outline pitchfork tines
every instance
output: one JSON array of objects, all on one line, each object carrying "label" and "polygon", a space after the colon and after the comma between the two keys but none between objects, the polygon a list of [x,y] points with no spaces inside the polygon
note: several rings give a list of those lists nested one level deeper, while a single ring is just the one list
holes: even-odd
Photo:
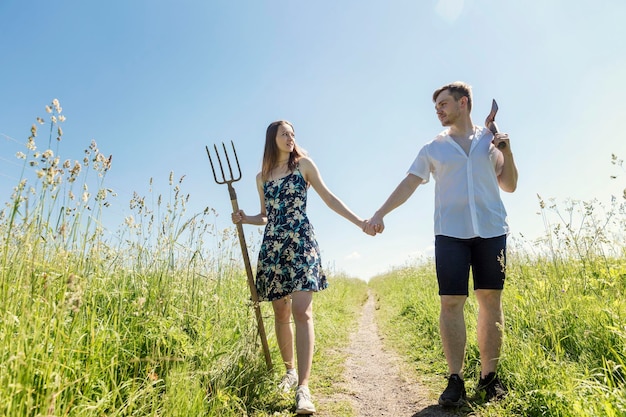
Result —
[{"label": "pitchfork tines", "polygon": [[242,175],[236,151],[233,142],[231,141],[232,149],[236,164],[237,171],[237,175],[235,177],[226,146],[222,141],[222,146],[224,153],[225,159],[228,167],[229,179],[227,179],[225,173],[224,168],[217,145],[214,144],[215,152],[221,175],[221,179],[218,179],[217,173],[209,150],[208,146],[205,146],[212,170],[215,181],[219,184],[228,184],[230,187],[231,183],[232,183],[240,180]]}]

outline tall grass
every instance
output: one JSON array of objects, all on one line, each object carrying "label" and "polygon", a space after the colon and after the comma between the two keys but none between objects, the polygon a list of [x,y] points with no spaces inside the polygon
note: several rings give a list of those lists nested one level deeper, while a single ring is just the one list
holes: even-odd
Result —
[{"label": "tall grass", "polygon": [[[238,416],[289,415],[294,399],[281,396],[274,389],[280,371],[268,373],[262,356],[234,229],[216,230],[214,209],[188,215],[186,206],[189,196],[182,192],[183,178],[169,177],[169,194],[154,196],[150,180],[148,194],[136,192],[129,203],[131,211],[113,234],[102,225],[102,216],[116,192],[105,187],[106,174],[112,169],[113,159],[104,155],[92,141],[82,161],[63,161],[58,155],[62,140],[62,108],[56,99],[46,109],[49,119],[37,118],[24,149],[16,156],[23,161],[22,175],[0,217],[0,416]],[[349,325],[340,325],[354,319],[367,287],[342,277],[320,299],[317,359],[337,340],[345,340]],[[37,151],[38,127],[49,123],[48,149]],[[281,363],[274,338],[272,320],[265,321],[275,365]],[[321,372],[316,384],[320,386],[334,374]],[[263,305],[264,317],[271,318],[268,304]],[[330,304],[343,307],[325,311]]]},{"label": "tall grass", "polygon": [[[507,261],[507,284],[504,292],[505,324],[505,339],[499,372],[511,391],[505,401],[487,407],[476,397],[463,412],[487,416],[626,416],[626,260],[624,256],[624,203],[614,198],[607,208],[598,202],[567,201],[560,208],[554,201],[548,204],[540,198],[539,203],[546,228],[545,237],[533,243],[513,239]],[[380,316],[389,335],[410,358],[413,364],[422,374],[444,376],[447,370],[441,347],[438,328],[439,303],[433,263],[423,262],[374,279],[370,283],[379,298]],[[475,336],[477,306],[474,298],[470,296],[466,310],[466,319],[469,330],[465,373],[469,388],[474,388],[480,372],[479,354]],[[432,381],[434,396],[444,388],[443,377]]]},{"label": "tall grass", "polygon": [[[256,338],[245,294],[242,290],[240,268],[232,263],[232,237],[218,232],[211,224],[211,209],[190,217],[184,215],[187,198],[170,176],[171,195],[151,199],[135,195],[129,205],[133,211],[116,237],[106,239],[99,219],[113,191],[103,185],[112,160],[101,153],[94,141],[85,151],[84,161],[64,161],[50,149],[39,153],[36,142],[38,124],[34,124],[24,152],[17,155],[24,160],[24,174],[1,216],[0,231],[2,235],[0,321],[0,415],[15,416],[64,415],[203,415],[218,410],[220,415],[241,415],[241,410],[261,396],[256,383],[266,377],[258,361]],[[50,114],[50,132],[61,142],[63,115],[57,100],[46,108]],[[222,239],[221,253],[207,253],[205,239]]]}]

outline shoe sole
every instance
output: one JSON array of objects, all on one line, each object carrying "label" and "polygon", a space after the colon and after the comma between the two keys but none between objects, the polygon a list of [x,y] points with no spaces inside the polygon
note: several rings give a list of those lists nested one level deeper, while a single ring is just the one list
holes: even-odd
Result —
[{"label": "shoe sole", "polygon": [[438,401],[439,405],[440,405],[444,407],[458,407],[464,405],[466,401],[463,397],[461,399],[455,402],[456,401],[447,400],[443,400],[439,399]]},{"label": "shoe sole", "polygon": [[316,413],[316,410],[314,409],[297,409],[296,412],[296,414],[301,415],[310,415]]}]

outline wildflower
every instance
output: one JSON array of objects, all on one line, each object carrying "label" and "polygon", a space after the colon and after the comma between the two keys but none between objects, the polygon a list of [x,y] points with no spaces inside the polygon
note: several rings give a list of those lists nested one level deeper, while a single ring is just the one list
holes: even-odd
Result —
[{"label": "wildflower", "polygon": [[132,228],[134,225],[135,224],[134,217],[132,215],[125,218],[125,223],[127,226]]},{"label": "wildflower", "polygon": [[19,159],[26,159],[26,155],[22,152],[17,152],[16,157]]},{"label": "wildflower", "polygon": [[80,173],[81,169],[81,164],[77,161],[75,161],[74,166],[71,171],[71,174],[75,176],[76,176]]},{"label": "wildflower", "polygon": [[82,200],[83,202],[87,202],[89,199],[90,195],[88,191],[84,191],[82,195]]},{"label": "wildflower", "polygon": [[63,115],[61,115],[60,114],[59,119],[60,122],[64,122],[66,119],[67,118]]},{"label": "wildflower", "polygon": [[107,196],[107,190],[105,189],[99,189],[96,196],[96,200],[98,201],[105,200]]},{"label": "wildflower", "polygon": [[47,105],[45,107],[45,111],[48,113],[52,113],[52,107]]},{"label": "wildflower", "polygon": [[49,159],[53,157],[53,155],[54,155],[52,150],[48,149],[49,150],[44,151],[42,155],[42,159]]},{"label": "wildflower", "polygon": [[72,273],[70,273],[67,280],[67,290],[65,294],[65,298],[66,304],[74,313],[78,313],[81,305],[82,305],[82,299],[83,291],[80,277]]},{"label": "wildflower", "polygon": [[43,119],[41,117],[37,117],[36,120],[39,124],[43,124],[45,123]]},{"label": "wildflower", "polygon": [[46,172],[46,183],[51,185],[55,183],[55,170],[51,169],[47,169]]},{"label": "wildflower", "polygon": [[537,196],[539,200],[539,202],[541,209],[545,209],[545,203],[544,201],[538,193]]},{"label": "wildflower", "polygon": [[32,151],[36,150],[36,146],[34,140],[34,139],[31,135],[31,138],[30,136],[26,145],[27,149],[31,150]]},{"label": "wildflower", "polygon": [[79,161],[75,161],[75,165],[74,166],[69,172],[68,182],[70,182],[71,183],[75,181],[78,176],[79,172],[80,174],[80,169],[81,165],[77,162]]},{"label": "wildflower", "polygon": [[58,113],[60,113],[62,112],[62,108],[58,99],[54,99],[52,102],[52,106],[54,110]]}]

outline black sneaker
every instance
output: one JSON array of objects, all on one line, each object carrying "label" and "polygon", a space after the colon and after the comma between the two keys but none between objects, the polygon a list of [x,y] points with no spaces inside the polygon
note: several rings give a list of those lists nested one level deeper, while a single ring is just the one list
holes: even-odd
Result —
[{"label": "black sneaker", "polygon": [[438,402],[441,406],[448,407],[456,407],[461,405],[465,403],[466,397],[466,393],[464,381],[460,377],[458,374],[453,374],[448,377],[448,384],[446,388],[439,398]]},{"label": "black sneaker", "polygon": [[496,401],[503,399],[507,393],[507,389],[502,383],[497,376],[495,372],[491,372],[484,378],[480,377],[477,389],[477,391],[484,391],[484,398],[485,402]]}]

